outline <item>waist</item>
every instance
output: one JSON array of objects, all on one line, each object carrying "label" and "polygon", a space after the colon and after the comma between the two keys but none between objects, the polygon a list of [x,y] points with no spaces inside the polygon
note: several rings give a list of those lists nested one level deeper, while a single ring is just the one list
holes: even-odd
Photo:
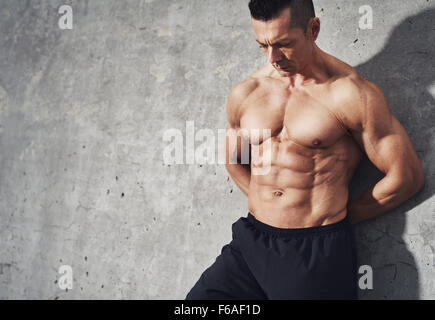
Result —
[{"label": "waist", "polygon": [[328,209],[328,207],[333,206],[338,209],[336,205],[343,206],[342,204],[346,202],[348,198],[348,184],[342,183],[327,183],[317,186],[286,187],[281,184],[261,184],[252,179],[251,180],[249,186],[249,199],[259,201],[265,204],[268,203],[271,208],[284,208],[301,207],[305,208],[314,206],[324,211]]},{"label": "waist", "polygon": [[249,211],[252,216],[266,224],[280,228],[301,228],[322,226],[335,223],[343,219],[347,216],[347,207],[345,206],[335,211],[318,211],[311,209],[311,211],[307,209],[305,210],[300,208],[296,209],[287,210],[271,208],[267,206],[252,205],[252,201],[249,204]]},{"label": "waist", "polygon": [[247,216],[247,220],[258,229],[267,233],[281,236],[294,235],[305,235],[319,233],[330,232],[349,229],[352,227],[345,212],[344,215],[339,215],[335,221],[322,225],[317,225],[301,227],[287,227],[272,225],[256,217],[253,213],[249,211]]}]

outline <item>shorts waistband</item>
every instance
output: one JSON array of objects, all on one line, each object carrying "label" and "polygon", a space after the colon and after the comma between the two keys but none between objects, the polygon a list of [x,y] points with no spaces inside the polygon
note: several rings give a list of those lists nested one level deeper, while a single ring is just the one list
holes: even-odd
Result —
[{"label": "shorts waistband", "polygon": [[306,235],[327,232],[343,230],[348,228],[351,226],[349,221],[347,215],[341,220],[337,222],[331,224],[319,226],[300,228],[280,228],[269,225],[262,222],[258,220],[248,211],[247,220],[258,229],[265,232],[270,234],[283,236],[298,235]]}]

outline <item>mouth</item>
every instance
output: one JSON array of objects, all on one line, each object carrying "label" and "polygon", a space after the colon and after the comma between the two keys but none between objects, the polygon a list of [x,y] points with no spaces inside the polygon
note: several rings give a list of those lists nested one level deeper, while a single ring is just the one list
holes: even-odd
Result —
[{"label": "mouth", "polygon": [[290,71],[291,68],[287,66],[288,67],[276,67],[278,70],[287,72]]},{"label": "mouth", "polygon": [[280,66],[278,65],[274,67],[277,69],[283,71],[289,71],[291,69],[290,66]]}]

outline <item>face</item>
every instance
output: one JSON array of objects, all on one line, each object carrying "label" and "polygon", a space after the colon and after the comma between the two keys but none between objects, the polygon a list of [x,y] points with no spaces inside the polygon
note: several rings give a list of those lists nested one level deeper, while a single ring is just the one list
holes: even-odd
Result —
[{"label": "face", "polygon": [[252,19],[253,29],[258,43],[261,49],[266,55],[269,61],[281,76],[290,76],[297,73],[307,64],[310,59],[312,54],[313,44],[317,37],[318,31],[316,28],[318,21],[318,17],[311,20],[306,33],[300,28],[290,26],[291,22],[291,17],[290,8],[285,8],[278,17],[268,21],[264,21]]}]

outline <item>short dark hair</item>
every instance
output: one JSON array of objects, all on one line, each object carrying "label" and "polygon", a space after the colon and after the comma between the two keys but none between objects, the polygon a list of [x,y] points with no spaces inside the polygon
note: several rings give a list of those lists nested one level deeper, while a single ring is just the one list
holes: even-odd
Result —
[{"label": "short dark hair", "polygon": [[297,27],[301,28],[305,32],[306,32],[310,18],[315,17],[315,13],[314,6],[312,0],[250,0],[249,6],[251,17],[257,20],[267,21],[278,17],[283,9],[287,8],[291,8],[291,27]]}]

